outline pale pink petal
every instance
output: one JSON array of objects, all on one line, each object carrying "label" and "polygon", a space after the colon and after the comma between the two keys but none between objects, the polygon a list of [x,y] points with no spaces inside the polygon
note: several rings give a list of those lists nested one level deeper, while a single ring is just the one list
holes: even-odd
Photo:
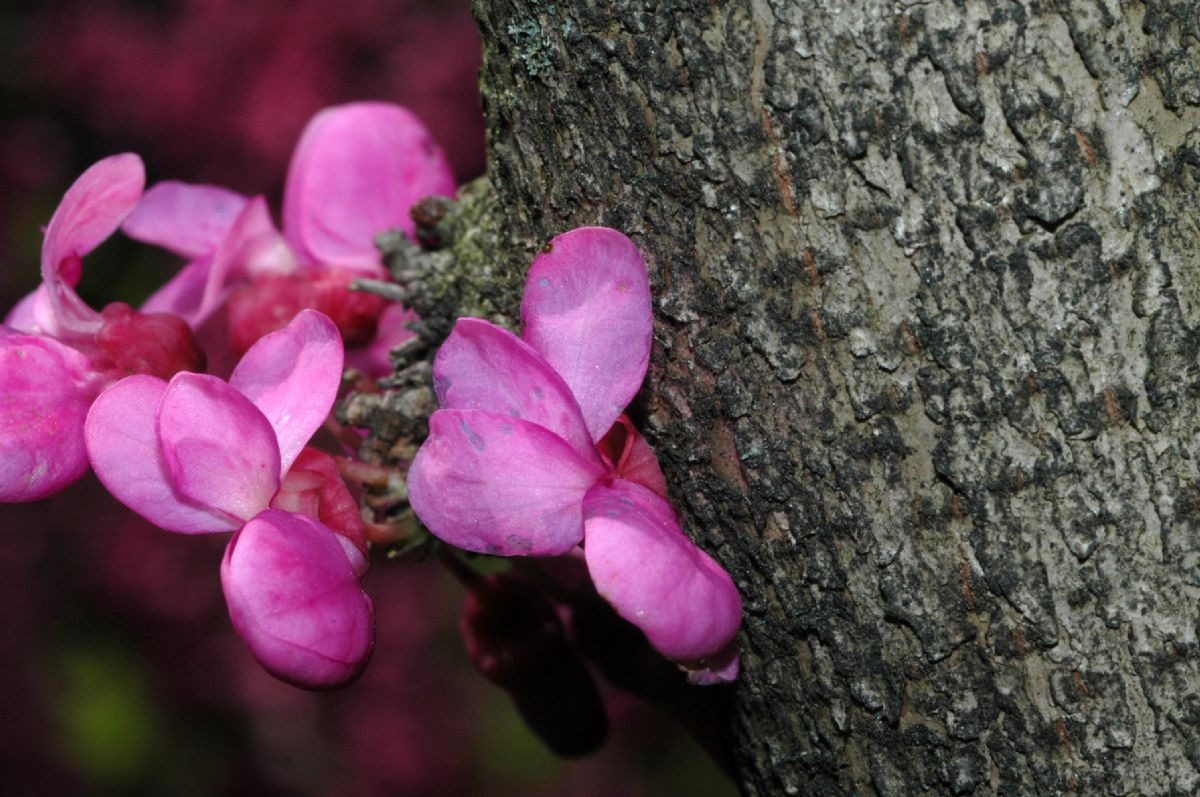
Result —
[{"label": "pale pink petal", "polygon": [[227,260],[229,264],[220,266],[225,272],[238,279],[253,279],[266,275],[291,274],[299,269],[296,254],[283,235],[275,225],[265,199],[260,195],[250,200],[231,226],[229,232],[218,249],[217,262]]},{"label": "pale pink petal", "polygon": [[565,553],[582,539],[582,497],[603,473],[600,467],[582,458],[561,437],[525,420],[483,411],[438,410],[430,419],[430,434],[413,461],[408,478],[409,499],[414,511],[431,532],[452,545],[473,551],[504,555],[544,556]]},{"label": "pale pink petal", "polygon": [[147,190],[139,203],[122,225],[122,230],[127,236],[143,242],[160,246],[188,258],[197,258],[212,253],[226,236],[235,219],[247,203],[247,198],[235,192],[216,186],[190,184],[174,181],[165,181],[156,184]]},{"label": "pale pink petal", "polygon": [[582,456],[598,465],[600,461],[575,398],[561,376],[531,347],[511,333],[480,319],[462,317],[439,350],[433,366],[434,385],[441,407],[448,409],[479,409],[523,419],[547,429],[565,440]]},{"label": "pale pink petal", "polygon": [[285,473],[312,436],[326,419],[335,401],[343,370],[344,349],[337,327],[322,313],[303,309],[284,329],[263,336],[248,350],[231,375],[229,384],[243,394],[264,414],[273,428],[278,442],[282,468]]},{"label": "pale pink petal", "polygon": [[110,236],[133,209],[142,195],[145,177],[143,163],[135,154],[121,154],[101,160],[82,174],[65,194],[46,230],[41,259],[42,280],[47,289],[58,327],[53,333],[67,337],[79,337],[93,334],[100,325],[99,314],[87,306],[74,291],[71,281],[81,258]]},{"label": "pale pink petal", "polygon": [[304,516],[273,509],[258,514],[231,539],[221,567],[221,579],[232,623],[259,663],[278,678],[305,688],[325,689],[343,685],[361,674],[374,645],[374,614],[371,599],[364,591],[335,534],[318,522]]},{"label": "pale pink petal", "polygon": [[10,333],[0,334],[0,502],[22,502],[35,500],[59,491],[86,473],[87,465],[83,428],[88,409],[99,388],[99,382],[89,361],[78,352],[49,338]]},{"label": "pale pink petal", "polygon": [[528,275],[521,309],[524,339],[560,373],[578,401],[593,441],[600,439],[640,388],[646,372],[652,337],[651,301],[646,266],[636,246],[624,235],[610,228],[578,228],[555,238],[534,260]]},{"label": "pale pink petal", "polygon": [[584,499],[585,533],[584,547],[588,568],[599,593],[626,619],[644,632],[652,645],[667,657],[695,667],[708,667],[708,659],[722,652],[736,633],[743,613],[739,594],[728,574],[683,534],[668,503],[642,486],[616,478],[609,484],[597,484]]},{"label": "pale pink petal", "polygon": [[17,331],[32,334],[36,334],[42,331],[42,319],[52,318],[52,312],[49,307],[49,298],[46,286],[43,284],[22,298],[13,308],[4,319],[4,324]]},{"label": "pale pink petal", "polygon": [[731,641],[725,648],[708,658],[703,666],[692,667],[685,665],[680,665],[686,673],[689,682],[696,685],[710,685],[735,681],[740,671],[740,657],[736,641]]},{"label": "pale pink petal", "polygon": [[389,352],[417,334],[407,327],[407,323],[420,319],[416,312],[398,303],[392,303],[387,306],[379,317],[376,335],[370,343],[349,349],[346,354],[346,367],[352,367],[373,379],[378,379],[390,374],[393,370],[389,357]]},{"label": "pale pink petal", "polygon": [[220,511],[245,522],[266,508],[279,486],[281,477],[279,446],[269,421],[244,395],[217,377],[183,372],[172,378],[158,405],[156,427],[162,459],[170,483],[182,497],[202,507]]},{"label": "pale pink petal", "polygon": [[95,400],[87,417],[85,432],[89,457],[98,477],[113,496],[154,524],[169,531],[185,533],[206,533],[231,531],[242,525],[240,521],[217,509],[200,506],[180,495],[173,487],[161,454],[155,423],[158,405],[167,389],[167,382],[151,376],[138,375],[124,379],[104,392]]},{"label": "pale pink petal", "polygon": [[362,274],[379,275],[385,273],[374,239],[388,229],[401,229],[411,237],[416,229],[408,211],[419,199],[431,195],[454,196],[455,184],[447,159],[422,123],[406,109],[385,103],[363,102],[329,108],[315,115],[305,130],[292,157],[285,189],[283,219],[284,233],[305,260],[328,267],[339,267]]}]

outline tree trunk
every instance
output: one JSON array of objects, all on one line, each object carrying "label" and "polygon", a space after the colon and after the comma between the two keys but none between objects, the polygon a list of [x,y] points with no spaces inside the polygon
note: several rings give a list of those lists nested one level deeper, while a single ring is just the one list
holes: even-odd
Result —
[{"label": "tree trunk", "polygon": [[477,226],[441,265],[472,285],[499,278],[506,288],[460,307],[514,322],[522,275],[536,246],[573,226],[602,223],[630,234],[646,255],[657,305],[651,372],[633,410],[659,455],[687,530],[733,574],[746,602],[742,675],[734,690],[727,732],[746,794],[1193,794],[1200,786],[1200,505],[1198,175],[1200,168],[1200,15],[1182,0],[1149,0],[1123,12],[1116,0],[992,1],[610,0],[499,0],[475,4],[486,48],[482,78],[489,133],[489,182],[467,192]]}]

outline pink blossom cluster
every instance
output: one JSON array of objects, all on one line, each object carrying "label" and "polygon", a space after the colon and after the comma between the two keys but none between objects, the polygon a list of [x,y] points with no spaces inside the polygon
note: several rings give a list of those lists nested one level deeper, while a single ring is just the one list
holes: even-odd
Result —
[{"label": "pink blossom cluster", "polygon": [[521,310],[523,338],[480,319],[461,318],[434,360],[434,384],[441,407],[430,419],[430,433],[409,470],[409,498],[415,512],[436,536],[462,549],[498,555],[542,557],[569,554],[579,547],[596,590],[660,652],[686,669],[695,683],[709,683],[736,678],[739,662],[733,638],[741,622],[741,597],[728,574],[685,536],[667,499],[665,482],[653,452],[622,412],[645,378],[652,340],[651,298],[646,267],[635,245],[621,233],[605,228],[580,228],[556,237],[530,267]]},{"label": "pink blossom cluster", "polygon": [[[0,337],[0,501],[30,501],[55,493],[79,478],[90,464],[112,495],[163,529],[183,533],[233,532],[220,573],[232,622],[262,666],[282,679],[314,689],[340,685],[358,676],[370,655],[374,637],[374,607],[360,585],[369,565],[363,521],[332,457],[305,445],[328,418],[341,384],[346,343],[358,344],[354,365],[375,376],[387,372],[386,350],[412,333],[403,327],[409,311],[348,289],[353,276],[386,277],[374,236],[391,228],[413,234],[410,206],[429,194],[454,194],[454,181],[444,155],[416,117],[401,107],[382,103],[358,103],[324,110],[311,121],[297,146],[287,180],[282,232],[275,227],[263,197],[248,198],[222,188],[165,182],[144,191],[144,166],[135,154],[108,157],[87,170],[64,196],[47,229],[42,254],[42,285],[7,314]],[[85,255],[120,228],[132,238],[168,247],[190,261],[137,311],[119,302],[95,312],[75,293]]]},{"label": "pink blossom cluster", "polygon": [[[16,306],[0,329],[0,501],[30,501],[61,490],[91,466],[111,495],[160,528],[182,534],[231,533],[219,574],[232,623],[262,667],[283,680],[310,688],[331,688],[359,677],[374,647],[374,605],[362,587],[370,559],[363,518],[332,457],[308,444],[329,417],[348,364],[373,377],[388,372],[387,351],[407,337],[408,310],[348,289],[357,277],[387,278],[374,239],[388,229],[415,235],[410,208],[425,195],[454,195],[454,180],[445,156],[418,119],[405,109],[384,103],[356,103],[323,110],[309,122],[292,156],[278,228],[265,201],[215,186],[162,182],[144,191],[144,169],[137,155],[114,155],[89,168],[68,191],[45,232],[41,286]],[[504,556],[569,557],[586,568],[587,582],[662,655],[678,664],[695,684],[736,678],[742,602],[729,575],[685,535],[671,506],[659,462],[624,411],[645,379],[652,340],[651,298],[646,264],[630,239],[609,228],[579,228],[555,238],[530,267],[522,307],[523,337],[478,319],[461,318],[435,358],[432,377],[441,408],[430,418],[430,434],[407,471],[412,509],[435,536],[466,551]],[[559,610],[516,581],[471,582],[463,628],[473,660],[497,683],[524,690],[548,672],[569,673],[584,712],[596,704],[590,677],[559,630],[512,645],[490,623],[531,611],[537,628],[553,628]],[[76,293],[84,256],[119,229],[131,238],[175,251],[187,264],[137,310],[119,302],[95,312]],[[596,735],[584,734],[563,749],[585,748]]]}]

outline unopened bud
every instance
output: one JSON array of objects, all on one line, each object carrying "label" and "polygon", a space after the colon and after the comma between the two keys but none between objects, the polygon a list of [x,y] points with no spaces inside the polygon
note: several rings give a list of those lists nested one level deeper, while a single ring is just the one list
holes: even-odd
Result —
[{"label": "unopened bud", "polygon": [[181,317],[166,313],[142,313],[121,302],[114,302],[102,310],[103,324],[96,336],[96,342],[106,361],[99,364],[103,369],[110,365],[122,375],[145,374],[167,380],[180,371],[200,372],[204,370],[206,358],[196,341],[191,329]]}]

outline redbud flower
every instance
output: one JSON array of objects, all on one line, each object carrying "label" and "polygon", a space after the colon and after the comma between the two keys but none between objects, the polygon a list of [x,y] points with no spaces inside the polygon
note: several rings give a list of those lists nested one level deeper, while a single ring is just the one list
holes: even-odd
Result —
[{"label": "redbud flower", "polygon": [[426,195],[454,195],[455,183],[446,158],[420,121],[404,108],[386,103],[364,102],[328,108],[311,119],[294,151],[285,187],[282,234],[275,229],[263,198],[248,199],[225,189],[168,182],[153,186],[122,228],[129,237],[163,246],[191,259],[175,282],[148,300],[146,307],[179,313],[197,327],[225,303],[228,307],[231,342],[240,353],[265,332],[280,328],[302,307],[320,310],[335,322],[348,345],[365,346],[381,336],[385,345],[370,346],[353,364],[380,373],[390,372],[386,352],[413,333],[392,321],[407,318],[404,308],[387,308],[380,297],[349,291],[348,284],[357,277],[381,278],[387,276],[374,237],[393,228],[416,234],[409,208]]},{"label": "redbud flower", "polygon": [[359,583],[366,570],[366,545],[361,520],[346,508],[353,503],[328,456],[303,448],[330,412],[340,381],[343,362],[342,343],[331,320],[306,309],[282,330],[262,337],[243,357],[227,382],[211,375],[179,373],[168,382],[151,376],[128,377],[101,394],[88,413],[85,429],[88,453],[97,475],[113,495],[142,516],[166,530],[184,533],[237,532],[230,541],[222,568],[222,581],[233,624],[263,667],[281,679],[311,688],[330,688],[350,681],[362,671],[373,646],[373,606]]},{"label": "redbud flower", "polygon": [[139,201],[144,183],[144,167],[135,154],[108,157],[89,168],[68,190],[47,227],[41,254],[42,285],[13,308],[0,328],[0,388],[4,397],[0,411],[0,501],[30,501],[52,494],[79,478],[88,468],[82,426],[90,402],[107,382],[136,372],[167,377],[181,369],[200,369],[205,358],[182,320],[163,314],[137,312],[124,303],[115,303],[98,312],[86,305],[74,290],[82,273],[82,258],[112,234]]},{"label": "redbud flower", "polygon": [[697,682],[733,679],[739,666],[732,639],[741,621],[741,600],[728,574],[684,535],[665,496],[665,483],[648,445],[621,414],[645,378],[652,336],[651,300],[645,264],[632,241],[612,229],[583,227],[559,236],[531,265],[522,306],[524,340],[481,319],[461,318],[434,361],[434,385],[442,407],[430,418],[430,435],[413,461],[408,478],[409,500],[420,519],[437,537],[467,550],[503,555],[549,556],[568,552],[582,542],[589,572],[598,592],[627,620],[640,628],[658,651],[689,669]]}]

